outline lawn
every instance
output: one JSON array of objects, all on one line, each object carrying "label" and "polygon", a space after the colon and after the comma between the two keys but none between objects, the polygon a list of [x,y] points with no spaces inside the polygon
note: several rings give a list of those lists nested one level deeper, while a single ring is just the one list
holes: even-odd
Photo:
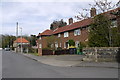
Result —
[{"label": "lawn", "polygon": [[27,53],[29,54],[36,55],[34,56],[39,56],[38,53]]}]

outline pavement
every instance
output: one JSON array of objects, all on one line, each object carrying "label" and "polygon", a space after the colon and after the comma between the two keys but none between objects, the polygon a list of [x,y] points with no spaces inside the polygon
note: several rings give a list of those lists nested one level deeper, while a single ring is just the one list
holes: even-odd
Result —
[{"label": "pavement", "polygon": [[66,67],[97,67],[112,68],[120,68],[120,67],[119,67],[117,62],[89,62],[83,61],[83,58],[86,56],[80,55],[51,55],[41,56],[37,56],[30,54],[22,54],[25,56],[34,60],[42,63],[45,64],[53,66]]}]

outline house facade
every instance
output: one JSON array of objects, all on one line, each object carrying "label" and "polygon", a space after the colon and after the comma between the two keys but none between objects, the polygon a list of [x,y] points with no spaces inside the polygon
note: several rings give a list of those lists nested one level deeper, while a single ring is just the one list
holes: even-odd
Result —
[{"label": "house facade", "polygon": [[15,51],[17,52],[21,52],[22,49],[22,52],[28,52],[28,47],[30,43],[29,41],[24,38],[18,38],[14,41],[13,46]]},{"label": "house facade", "polygon": [[[38,34],[38,38],[40,39],[37,40],[38,50],[39,55],[42,55],[42,49],[47,48],[48,46],[48,45],[52,47],[55,47],[57,49],[59,47],[63,49],[65,49],[69,48],[68,40],[72,39],[73,40],[75,41],[75,47],[79,47],[78,46],[80,42],[86,43],[88,40],[89,31],[89,27],[93,20],[93,17],[96,16],[96,9],[94,8],[92,8],[90,12],[91,16],[90,18],[82,20],[77,22],[73,22],[73,19],[71,18],[67,21],[69,21],[69,24],[68,25],[63,27],[57,28],[54,30],[50,30],[48,29],[44,31],[43,32]],[[109,11],[101,14],[109,14],[109,15],[111,18],[112,22],[116,28],[117,22],[117,20],[115,15],[111,15],[111,13],[110,15],[111,11],[115,11],[117,10],[113,10]],[[51,36],[54,36],[54,39],[58,39],[56,40],[57,41],[53,40],[53,44],[49,45],[48,42],[47,38]],[[119,9],[120,9],[120,8],[116,8]]]}]

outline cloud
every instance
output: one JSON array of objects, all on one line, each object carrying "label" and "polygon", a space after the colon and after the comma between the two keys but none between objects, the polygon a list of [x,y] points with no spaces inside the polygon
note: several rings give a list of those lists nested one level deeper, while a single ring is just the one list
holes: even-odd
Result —
[{"label": "cloud", "polygon": [[[1,15],[0,18],[3,20],[0,20],[1,25],[3,28],[3,34],[11,34],[15,35],[16,23],[17,22],[19,22],[20,27],[23,27],[23,34],[36,34],[36,35],[40,32],[44,31],[44,30],[49,28],[51,23],[55,20],[58,20],[63,19],[68,22],[68,18],[74,17],[78,12],[82,11],[82,8],[89,8],[88,3],[91,3],[87,1],[89,0],[79,0],[81,2],[76,2],[77,0],[64,0],[67,2],[56,2],[59,0],[52,1],[54,0],[47,0],[52,2],[45,2],[46,0],[43,1],[43,0],[36,2],[36,0],[33,1],[33,0],[15,0],[2,0],[2,4],[0,4],[0,10],[2,10],[0,14]],[[68,1],[74,1],[72,2],[68,3],[70,2]],[[24,2],[27,1],[29,2]]]},{"label": "cloud", "polygon": [[95,0],[2,0],[2,2],[93,2]]}]

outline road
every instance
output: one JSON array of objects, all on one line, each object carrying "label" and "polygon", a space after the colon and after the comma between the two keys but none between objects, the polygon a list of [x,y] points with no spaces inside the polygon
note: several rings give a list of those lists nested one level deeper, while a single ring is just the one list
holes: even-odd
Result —
[{"label": "road", "polygon": [[19,54],[9,51],[3,51],[2,54],[2,77],[5,78],[118,78],[118,69],[112,68],[103,68],[87,67],[62,67],[50,66],[36,61],[26,57],[21,54]]}]

